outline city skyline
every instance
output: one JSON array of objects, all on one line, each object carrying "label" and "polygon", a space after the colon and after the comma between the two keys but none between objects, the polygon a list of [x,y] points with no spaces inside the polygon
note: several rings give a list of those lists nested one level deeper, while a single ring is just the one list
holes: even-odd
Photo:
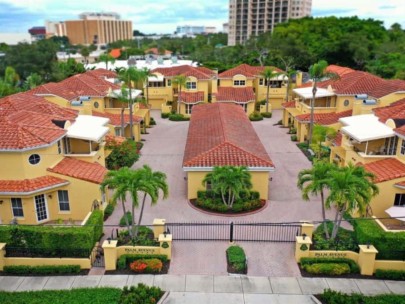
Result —
[{"label": "city skyline", "polygon": [[[222,24],[228,22],[228,16],[229,0],[219,0],[212,3],[198,1],[182,0],[162,1],[163,0],[147,1],[140,6],[134,5],[132,1],[126,0],[116,0],[113,5],[91,0],[85,2],[76,0],[66,2],[62,5],[51,0],[0,0],[0,33],[25,33],[33,26],[44,26],[46,20],[59,21],[78,19],[78,15],[84,12],[117,12],[123,20],[132,20],[134,29],[146,33],[173,33],[178,25],[190,25],[215,26],[218,31],[222,31]],[[331,0],[327,2],[320,0],[313,0],[312,13],[313,17],[334,16],[340,17],[357,15],[361,19],[371,18],[382,21],[387,28],[397,21],[405,29],[405,21],[401,15],[405,8],[404,0],[362,0],[356,1],[340,0]]]}]

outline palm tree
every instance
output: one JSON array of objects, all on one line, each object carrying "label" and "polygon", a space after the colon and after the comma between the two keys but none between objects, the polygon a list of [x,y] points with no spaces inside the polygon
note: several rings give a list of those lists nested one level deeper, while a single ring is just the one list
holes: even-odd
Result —
[{"label": "palm tree", "polygon": [[185,87],[188,79],[189,78],[184,75],[181,74],[174,77],[173,82],[175,84],[177,84],[178,88],[178,93],[177,110],[178,115],[180,112],[180,108],[181,96],[182,88]]},{"label": "palm tree", "polygon": [[312,139],[313,143],[312,148],[317,154],[318,159],[322,158],[321,157],[322,151],[322,142],[326,141],[327,138],[335,138],[337,133],[335,129],[326,126],[315,124],[313,128],[313,134]]},{"label": "palm tree", "polygon": [[278,72],[274,69],[267,67],[259,74],[264,78],[267,87],[266,94],[266,112],[268,112],[269,104],[270,87],[270,83],[271,79],[273,79],[283,74],[279,72]]},{"label": "palm tree", "polygon": [[133,106],[132,91],[135,85],[141,80],[141,72],[135,68],[134,67],[130,67],[127,69],[121,69],[118,75],[118,79],[124,82],[127,87],[129,91],[129,96],[128,102],[129,100],[130,131],[130,135],[131,139],[134,139],[133,130]]},{"label": "palm tree", "polygon": [[115,58],[109,54],[101,54],[99,57],[99,61],[104,62],[106,66],[107,71],[108,69],[108,64],[110,61],[112,65],[113,64],[115,63]]},{"label": "palm tree", "polygon": [[288,102],[289,96],[290,85],[291,83],[290,81],[293,76],[297,74],[297,71],[293,69],[287,69],[284,74],[287,78],[287,79],[286,96],[285,101]]},{"label": "palm tree", "polygon": [[363,216],[373,196],[375,196],[379,193],[379,189],[373,182],[374,176],[372,173],[368,172],[361,166],[355,166],[351,164],[347,166],[330,172],[328,184],[329,184],[330,193],[326,201],[326,206],[329,207],[334,203],[336,207],[336,211],[331,239],[334,239],[337,235],[344,214],[352,213],[352,212],[357,211]]},{"label": "palm tree", "polygon": [[[132,223],[130,224],[126,216],[125,218],[126,224],[130,237],[135,242],[142,219],[145,202],[148,195],[151,199],[151,203],[156,204],[159,197],[160,191],[162,191],[164,200],[168,195],[168,187],[165,174],[159,171],[153,172],[149,166],[145,165],[141,168],[134,170],[124,167],[116,171],[113,170],[108,172],[101,186],[102,191],[105,192],[107,188],[114,190],[112,200],[115,204],[119,199],[122,203],[124,215],[126,214],[125,202],[127,194],[131,196],[132,203],[131,207]],[[135,208],[139,207],[139,193],[143,193],[142,205],[137,223],[137,225],[135,219]]]},{"label": "palm tree", "polygon": [[149,77],[158,77],[154,74],[150,72],[152,71],[148,70],[150,69],[144,68],[141,71],[141,79],[142,83],[145,83],[146,91],[146,103],[149,104]]},{"label": "palm tree", "polygon": [[311,77],[313,82],[312,89],[312,94],[310,114],[310,125],[308,139],[308,144],[312,144],[312,138],[314,119],[314,114],[315,98],[317,90],[317,83],[323,79],[327,78],[328,79],[338,79],[339,77],[336,73],[328,72],[327,70],[328,64],[325,60],[321,60],[309,67],[309,71],[310,77]]},{"label": "palm tree", "polygon": [[328,240],[330,238],[328,229],[327,228],[325,208],[325,199],[324,190],[329,188],[329,179],[328,179],[330,172],[337,169],[337,166],[333,164],[328,162],[319,161],[314,163],[313,167],[310,169],[305,169],[299,172],[297,186],[302,192],[302,199],[309,201],[309,194],[316,195],[320,194],[321,199],[322,215],[325,236]]},{"label": "palm tree", "polygon": [[215,166],[213,171],[207,174],[203,181],[203,185],[210,181],[213,191],[220,194],[223,202],[230,210],[232,208],[235,200],[239,198],[240,192],[244,190],[248,190],[252,188],[251,175],[248,171],[246,166]]}]

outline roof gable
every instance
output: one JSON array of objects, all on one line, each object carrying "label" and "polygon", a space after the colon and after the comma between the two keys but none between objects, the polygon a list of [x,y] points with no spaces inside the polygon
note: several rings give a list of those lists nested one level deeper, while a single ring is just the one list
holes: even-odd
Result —
[{"label": "roof gable", "polygon": [[364,166],[366,170],[372,173],[376,176],[375,183],[378,183],[399,178],[405,177],[405,164],[397,159],[393,158],[385,159],[369,163]]}]

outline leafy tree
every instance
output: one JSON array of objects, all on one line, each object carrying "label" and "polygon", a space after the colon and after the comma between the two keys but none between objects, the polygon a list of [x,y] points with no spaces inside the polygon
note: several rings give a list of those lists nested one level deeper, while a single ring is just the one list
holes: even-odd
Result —
[{"label": "leafy tree", "polygon": [[[134,170],[124,167],[116,171],[109,171],[101,185],[102,192],[105,192],[107,188],[113,190],[112,201],[114,202],[121,201],[123,206],[124,216],[127,212],[125,207],[125,203],[127,194],[131,197],[132,203],[131,207],[132,211],[132,223],[129,223],[127,216],[125,219],[127,228],[132,241],[135,241],[138,233],[142,218],[144,205],[147,197],[149,196],[152,204],[156,204],[159,198],[160,192],[163,192],[163,199],[167,198],[168,194],[168,187],[165,174],[159,171],[153,172],[149,166],[145,165],[141,168]],[[141,210],[137,224],[135,224],[135,208],[139,207],[139,194],[143,194]]]},{"label": "leafy tree", "polygon": [[16,72],[12,67],[8,66],[5,71],[4,77],[0,79],[0,97],[2,97],[10,95],[18,92],[19,91],[19,87],[18,87],[20,79],[18,74]]},{"label": "leafy tree", "polygon": [[138,149],[136,142],[131,139],[127,139],[127,140],[120,144],[114,142],[110,145],[105,148],[112,150],[106,159],[106,165],[107,169],[112,170],[117,170],[123,167],[131,167],[140,157]]},{"label": "leafy tree", "polygon": [[39,74],[35,73],[31,73],[33,74],[29,75],[23,85],[25,90],[30,90],[42,84],[43,83],[43,79],[42,78]]},{"label": "leafy tree", "polygon": [[214,192],[220,194],[223,202],[229,209],[231,209],[235,200],[239,198],[240,192],[244,190],[248,190],[252,188],[251,175],[246,166],[215,166],[212,172],[208,173],[203,180],[203,184],[206,184],[207,182],[211,183]]},{"label": "leafy tree", "polygon": [[266,112],[268,112],[269,106],[270,85],[271,80],[283,74],[283,73],[278,72],[274,69],[273,69],[266,67],[260,74],[261,77],[263,77],[266,83],[266,88],[267,86],[266,93]]},{"label": "leafy tree", "polygon": [[80,50],[81,55],[83,56],[85,60],[83,61],[87,64],[88,63],[88,59],[87,59],[90,54],[90,50],[89,47],[83,46]]},{"label": "leafy tree", "polygon": [[54,62],[52,68],[51,80],[57,81],[61,81],[65,79],[74,75],[84,73],[86,70],[83,64],[78,62],[76,62],[76,60],[72,58],[68,58],[68,60],[66,61],[62,61]]},{"label": "leafy tree", "polygon": [[350,164],[346,167],[340,168],[330,171],[328,181],[329,190],[330,190],[328,198],[326,200],[326,206],[330,207],[333,203],[336,207],[336,212],[334,220],[334,224],[332,232],[331,239],[335,239],[342,221],[343,215],[357,211],[362,215],[364,214],[373,196],[377,195],[379,193],[379,189],[373,181],[375,176],[371,173],[366,171],[363,166],[355,166]]},{"label": "leafy tree", "polygon": [[315,124],[313,130],[313,137],[311,147],[313,151],[317,154],[317,158],[320,159],[322,155],[322,142],[325,142],[327,138],[331,138],[332,139],[336,137],[336,130],[330,127],[325,126],[321,125]]},{"label": "leafy tree", "polygon": [[108,65],[109,63],[114,64],[115,62],[115,58],[109,54],[107,53],[108,54],[104,53],[106,54],[101,54],[99,57],[99,61],[102,62],[104,62],[106,66],[107,71],[108,69]]},{"label": "leafy tree", "polygon": [[322,80],[325,79],[338,79],[339,77],[336,73],[332,73],[327,71],[328,64],[325,60],[321,60],[311,66],[309,70],[309,73],[313,83],[312,86],[312,94],[310,114],[310,126],[309,130],[308,143],[311,144],[313,135],[314,116],[315,98],[317,90],[317,83]]},{"label": "leafy tree", "polygon": [[329,188],[329,176],[330,172],[337,169],[336,165],[328,162],[320,161],[316,161],[311,169],[305,169],[299,172],[297,186],[302,192],[302,199],[309,201],[309,194],[316,195],[320,194],[321,199],[322,217],[325,235],[328,240],[330,237],[327,226],[325,208],[325,197],[324,190]]},{"label": "leafy tree", "polygon": [[180,113],[180,108],[181,98],[182,88],[185,87],[188,79],[189,78],[182,74],[174,77],[173,82],[173,83],[177,85],[178,89],[178,94],[177,109],[177,113]]}]

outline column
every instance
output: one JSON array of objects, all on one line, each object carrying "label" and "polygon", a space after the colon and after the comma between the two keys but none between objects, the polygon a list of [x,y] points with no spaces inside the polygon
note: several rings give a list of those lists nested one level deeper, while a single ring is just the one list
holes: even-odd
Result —
[{"label": "column", "polygon": [[104,241],[102,247],[104,251],[105,269],[106,270],[116,270],[117,256],[117,240],[111,240],[109,241]]},{"label": "column", "polygon": [[373,275],[374,271],[374,266],[377,252],[379,251],[372,245],[359,245],[360,250],[359,255],[358,262],[361,272],[362,275]]},{"label": "column", "polygon": [[154,238],[157,240],[161,234],[163,234],[165,230],[165,219],[154,219],[153,222],[153,226]]},{"label": "column", "polygon": [[167,255],[168,260],[171,260],[172,250],[172,235],[170,234],[160,234],[158,239],[160,244],[160,253],[166,255]]},{"label": "column", "polygon": [[304,257],[309,257],[310,249],[312,242],[311,238],[307,237],[308,236],[302,237],[304,236],[297,236],[296,238],[295,257],[297,263],[300,262],[301,258]]}]

